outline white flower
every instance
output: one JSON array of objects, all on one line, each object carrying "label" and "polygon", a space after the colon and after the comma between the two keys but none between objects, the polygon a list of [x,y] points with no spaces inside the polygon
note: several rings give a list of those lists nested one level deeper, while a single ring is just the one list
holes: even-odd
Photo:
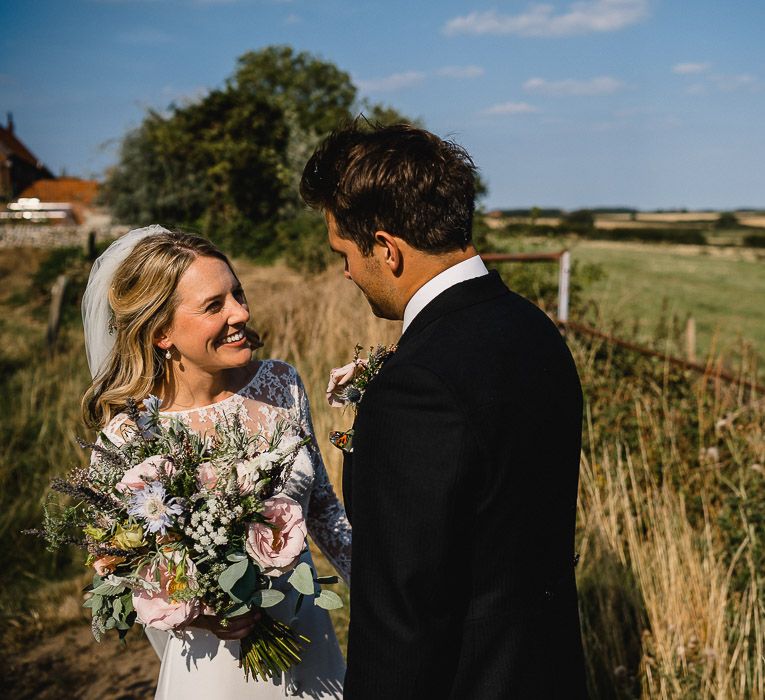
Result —
[{"label": "white flower", "polygon": [[278,445],[277,450],[282,456],[292,451],[302,440],[299,436],[295,435],[290,435],[282,438]]},{"label": "white flower", "polygon": [[280,460],[283,456],[275,452],[265,452],[258,455],[252,459],[237,465],[237,476],[242,479],[256,479],[261,471],[269,467]]},{"label": "white flower", "polygon": [[158,480],[147,484],[143,489],[131,489],[132,493],[128,509],[128,514],[145,521],[149,532],[165,534],[167,529],[172,523],[172,517],[182,514],[182,506],[174,499],[165,502],[166,494],[164,486]]}]

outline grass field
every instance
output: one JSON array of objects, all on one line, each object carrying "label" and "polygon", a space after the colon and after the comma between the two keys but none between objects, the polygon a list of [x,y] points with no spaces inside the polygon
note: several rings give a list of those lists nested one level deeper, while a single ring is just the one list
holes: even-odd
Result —
[{"label": "grass field", "polygon": [[761,353],[765,352],[765,263],[742,254],[728,257],[706,253],[697,247],[685,251],[684,247],[593,241],[581,241],[572,246],[572,259],[587,263],[596,263],[604,267],[605,277],[595,283],[588,292],[597,303],[606,325],[616,319],[637,319],[642,337],[654,335],[658,327],[674,317],[682,322],[690,315],[696,320],[698,344],[701,355],[714,349],[726,355],[738,351],[742,341],[748,341]]},{"label": "grass field", "polygon": [[[590,265],[597,265],[602,274],[599,279],[587,282],[573,316],[586,312],[588,321],[616,334],[643,343],[651,343],[658,337],[677,341],[668,350],[674,354],[685,353],[685,346],[680,337],[689,316],[695,319],[697,336],[696,355],[702,361],[707,354],[722,355],[724,362],[734,368],[744,347],[765,356],[765,255],[761,250],[736,247],[722,247],[586,240],[574,238],[521,238],[492,234],[490,243],[500,252],[557,251],[567,247],[572,253],[572,261],[581,270]],[[548,276],[553,284],[555,272],[551,264]]]},{"label": "grass field", "polygon": [[[713,381],[585,336],[568,336],[586,396],[577,537],[580,610],[591,697],[627,700],[657,698],[741,699],[765,697],[765,546],[761,534],[765,525],[765,403],[754,389]],[[43,345],[48,287],[63,265],[78,280],[88,263],[56,252],[18,250],[0,260],[0,302],[4,322],[0,324],[0,383],[5,399],[0,405],[0,574],[0,642],[6,657],[48,641],[50,658],[63,659],[62,678],[76,665],[83,690],[111,687],[114,671],[93,652],[84,633],[80,652],[57,633],[74,627],[87,633],[79,592],[83,578],[80,552],[53,557],[18,531],[38,524],[48,480],[84,458],[73,437],[83,433],[76,405],[87,380],[77,294],[69,299],[58,353],[49,359]],[[352,417],[327,406],[324,396],[328,368],[348,361],[354,345],[396,340],[401,325],[373,318],[361,294],[335,267],[320,275],[300,275],[281,266],[267,267],[236,261],[253,313],[252,325],[264,334],[266,345],[259,356],[283,358],[298,367],[309,393],[316,432],[333,484],[340,484],[340,453],[327,443],[328,430],[348,427]],[[730,308],[745,301],[751,305],[736,310],[743,322],[763,323],[754,295],[762,296],[763,282],[755,260],[680,254],[672,247],[590,243],[573,248],[575,261],[602,263],[609,276],[579,291],[580,299],[597,298],[602,318],[630,320],[629,310],[651,320],[641,332],[649,333],[661,315],[661,299],[668,291],[692,308],[700,324],[702,310],[713,328],[725,322]],[[47,664],[30,657],[25,667],[48,687],[57,687]],[[150,650],[140,638],[129,645],[120,665],[128,669]],[[511,248],[560,248],[560,241],[514,240]],[[332,615],[341,644],[346,638],[348,607]],[[152,693],[153,662],[146,675],[145,699]],[[19,699],[62,697],[25,692]],[[661,330],[648,340],[663,343]],[[325,573],[329,567],[320,557],[317,566]],[[712,305],[716,285],[721,301]]]}]

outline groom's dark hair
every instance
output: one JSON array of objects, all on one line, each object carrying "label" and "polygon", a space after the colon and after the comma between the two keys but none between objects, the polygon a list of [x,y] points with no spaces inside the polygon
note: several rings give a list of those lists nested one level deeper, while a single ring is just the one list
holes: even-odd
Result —
[{"label": "groom's dark hair", "polygon": [[354,242],[365,256],[372,253],[375,231],[383,230],[400,238],[419,250],[436,253],[464,249],[471,240],[475,193],[476,168],[469,154],[457,144],[443,140],[429,132],[408,124],[376,125],[357,119],[352,123],[331,133],[316,150],[305,167],[300,184],[301,196],[310,207],[333,214],[339,235]]}]

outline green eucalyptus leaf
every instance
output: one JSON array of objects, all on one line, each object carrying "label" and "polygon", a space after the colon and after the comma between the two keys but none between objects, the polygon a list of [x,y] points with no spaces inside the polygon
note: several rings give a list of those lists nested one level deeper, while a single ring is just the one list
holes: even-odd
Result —
[{"label": "green eucalyptus leaf", "polygon": [[134,608],[132,596],[132,591],[129,591],[121,598],[125,616],[134,611]]},{"label": "green eucalyptus leaf", "polygon": [[116,586],[108,583],[102,583],[93,589],[92,593],[96,595],[111,596],[117,595],[123,593],[127,588],[123,585]]},{"label": "green eucalyptus leaf", "polygon": [[218,581],[219,585],[225,592],[230,593],[237,582],[240,579],[245,575],[249,567],[249,563],[248,560],[244,559],[233,564],[224,570],[220,575]]},{"label": "green eucalyptus leaf", "polygon": [[307,595],[314,595],[315,591],[315,586],[313,577],[313,573],[309,565],[304,562],[300,562],[287,581],[300,593]]},{"label": "green eucalyptus leaf", "polygon": [[243,562],[247,565],[244,573],[235,583],[229,592],[230,597],[241,602],[245,602],[249,600],[256,590],[258,577],[254,566],[251,561],[248,559]]},{"label": "green eucalyptus leaf", "polygon": [[272,589],[264,589],[253,594],[252,601],[257,607],[266,608],[271,607],[281,602],[285,597],[284,593],[280,591]]},{"label": "green eucalyptus leaf", "polygon": [[240,552],[233,552],[229,554],[226,557],[229,562],[235,563],[247,559],[247,554]]},{"label": "green eucalyptus leaf", "polygon": [[250,609],[250,605],[247,603],[239,603],[225,610],[222,615],[223,617],[228,618],[233,617],[247,613]]},{"label": "green eucalyptus leaf", "polygon": [[319,596],[314,599],[314,604],[326,610],[331,610],[341,608],[343,604],[342,600],[337,594],[332,591],[326,590],[322,590]]}]

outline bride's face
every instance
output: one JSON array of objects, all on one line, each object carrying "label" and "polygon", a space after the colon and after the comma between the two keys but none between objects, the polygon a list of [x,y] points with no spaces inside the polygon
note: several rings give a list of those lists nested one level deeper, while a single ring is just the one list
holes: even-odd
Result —
[{"label": "bride's face", "polygon": [[250,317],[248,305],[240,283],[227,264],[218,258],[198,257],[183,274],[177,286],[178,303],[171,327],[158,341],[158,346],[164,349],[170,348],[174,359],[210,372],[247,365],[251,358],[251,350],[244,333],[244,328]]}]

